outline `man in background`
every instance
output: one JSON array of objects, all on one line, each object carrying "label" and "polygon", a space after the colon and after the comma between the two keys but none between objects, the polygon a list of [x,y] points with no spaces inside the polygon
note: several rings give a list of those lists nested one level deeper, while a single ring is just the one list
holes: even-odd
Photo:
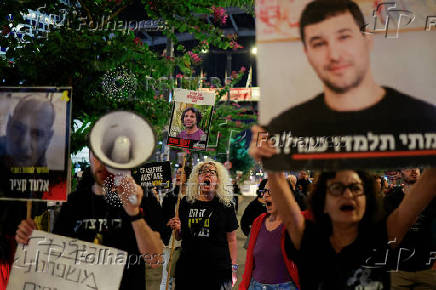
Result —
[{"label": "man in background", "polygon": [[296,183],[296,189],[297,189],[306,196],[307,196],[308,188],[311,183],[309,179],[309,176],[307,171],[305,170],[301,170],[299,173],[297,182]]}]

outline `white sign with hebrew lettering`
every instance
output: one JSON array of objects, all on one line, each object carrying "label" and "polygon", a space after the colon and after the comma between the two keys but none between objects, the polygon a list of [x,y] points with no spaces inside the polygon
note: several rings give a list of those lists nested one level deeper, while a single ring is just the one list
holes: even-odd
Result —
[{"label": "white sign with hebrew lettering", "polygon": [[14,262],[7,290],[32,290],[36,289],[53,290],[76,290],[103,289],[107,290],[114,289],[118,289],[122,278],[124,266],[127,260],[127,253],[118,249],[106,247],[66,237],[34,230],[28,245],[19,245],[15,254]]}]

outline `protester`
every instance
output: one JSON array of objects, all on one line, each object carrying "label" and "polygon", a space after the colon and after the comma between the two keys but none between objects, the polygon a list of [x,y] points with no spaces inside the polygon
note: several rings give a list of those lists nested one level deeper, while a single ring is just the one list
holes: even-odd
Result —
[{"label": "protester", "polygon": [[201,162],[194,167],[188,182],[187,195],[182,199],[179,210],[179,217],[171,220],[170,226],[176,230],[176,238],[182,239],[182,251],[176,266],[176,289],[195,289],[226,290],[231,289],[237,278],[237,250],[236,231],[238,223],[232,201],[233,197],[229,188],[230,179],[227,171],[221,163],[211,161],[209,162]]},{"label": "protester", "polygon": [[397,241],[391,245],[398,245],[407,230],[424,207],[434,198],[436,186],[436,171],[431,169],[412,195],[400,205],[400,210],[396,210],[386,219],[379,221],[374,220],[376,213],[376,193],[373,179],[364,173],[347,170],[321,174],[317,186],[312,195],[309,204],[314,216],[314,221],[305,221],[293,197],[289,197],[289,192],[283,177],[277,173],[270,173],[273,200],[278,203],[279,213],[287,227],[289,237],[286,242],[286,250],[288,255],[298,266],[302,289],[353,289],[365,287],[374,287],[371,289],[389,289],[389,274],[386,268],[375,264],[386,255],[388,241]]},{"label": "protester", "polygon": [[[105,196],[107,190],[103,188],[105,180],[110,176],[104,165],[90,152],[90,170],[86,170],[77,190],[68,196],[68,202],[62,205],[61,211],[55,224],[54,233],[89,242],[95,242],[103,245],[117,248],[128,252],[129,256],[140,256],[146,261],[130,264],[125,266],[120,289],[145,289],[145,262],[156,268],[161,263],[162,251],[162,242],[157,231],[161,229],[161,221],[160,212],[151,207],[147,204],[143,204],[144,208],[128,202],[128,196],[133,194],[137,196],[138,200],[142,200],[143,193],[141,187],[135,184],[132,177],[124,177],[125,188],[134,188],[133,192],[125,192],[122,186],[118,186],[116,190],[122,201],[122,208],[115,204],[109,203]],[[35,225],[33,221],[29,219],[22,221],[18,228],[16,238],[17,242],[27,244]],[[156,200],[152,196],[149,200]]]},{"label": "protester", "polygon": [[233,199],[234,204],[236,213],[238,213],[239,201],[239,195],[241,195],[241,192],[238,184],[238,180],[239,179],[235,178],[233,180],[232,178],[233,194],[234,198]]},{"label": "protester", "polygon": [[[191,175],[192,169],[189,167],[182,168],[178,168],[176,172],[176,185],[174,190],[166,194],[163,200],[162,206],[163,216],[163,221],[165,226],[162,235],[162,239],[165,245],[164,252],[164,261],[162,273],[162,278],[160,286],[160,290],[166,290],[166,283],[168,276],[167,267],[169,260],[171,251],[172,239],[172,230],[169,224],[170,219],[174,218],[175,214],[176,206],[179,195],[184,196],[186,195],[186,186],[187,176]],[[174,279],[172,276],[169,280],[169,285],[168,289],[173,289]],[[175,247],[177,248],[181,247],[181,241],[175,241]]]},{"label": "protester", "polygon": [[[391,255],[398,258],[393,261],[391,276],[391,289],[436,289],[436,271],[432,269],[435,260],[434,253],[436,253],[436,246],[431,239],[435,233],[431,223],[436,221],[436,200],[435,198],[418,217],[416,221],[408,231],[403,240]],[[410,190],[420,177],[420,168],[408,168],[400,171],[404,186],[395,187],[385,196],[384,203],[385,210],[389,213],[393,212],[401,203],[406,196],[413,194]]]},{"label": "protester", "polygon": [[293,289],[299,289],[299,282],[297,269],[295,264],[286,256],[284,245],[286,230],[278,214],[277,208],[272,199],[270,192],[270,187],[268,183],[261,191],[266,203],[267,213],[262,214],[256,218],[251,229],[249,246],[248,246],[244,272],[243,279],[239,287],[240,290],[274,289],[286,290]]},{"label": "protester", "polygon": [[375,176],[376,188],[378,192],[379,192],[381,196],[384,196],[386,191],[388,187],[387,180],[383,177],[379,175],[377,175]]},{"label": "protester", "polygon": [[[407,231],[415,222],[418,216],[436,196],[436,169],[427,169],[408,195],[405,196],[399,207],[388,216],[380,221],[376,221],[377,211],[376,191],[374,179],[367,174],[350,170],[322,173],[319,177],[315,188],[312,192],[309,202],[309,207],[313,215],[313,220],[305,220],[295,199],[290,192],[288,183],[281,173],[268,172],[268,176],[273,195],[273,201],[278,206],[279,215],[287,229],[288,235],[285,242],[287,255],[297,264],[302,289],[365,289],[362,287],[373,287],[370,289],[389,289],[389,275],[386,268],[380,261],[385,261],[386,254],[390,247],[395,247],[399,245]],[[256,144],[256,137],[259,132],[258,128],[253,128],[253,137],[249,150],[250,154],[255,160],[259,160],[263,157],[277,154],[276,149],[268,143]]]},{"label": "protester", "polygon": [[245,209],[241,219],[241,228],[245,236],[249,235],[254,220],[263,213],[266,213],[267,211],[264,198],[262,193],[267,183],[267,179],[263,179],[260,183],[256,192],[257,195],[255,199],[251,201]]},{"label": "protester", "polygon": [[311,184],[308,173],[306,170],[301,170],[299,173],[298,179],[296,183],[296,189],[300,191],[306,196],[307,196],[308,191],[310,183]]}]

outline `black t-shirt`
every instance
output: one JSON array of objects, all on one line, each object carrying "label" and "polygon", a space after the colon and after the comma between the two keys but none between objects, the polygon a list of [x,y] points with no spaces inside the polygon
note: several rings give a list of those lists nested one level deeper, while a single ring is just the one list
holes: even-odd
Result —
[{"label": "black t-shirt", "polygon": [[[432,228],[432,223],[436,222],[436,200],[435,198],[418,217],[415,223],[409,230],[401,242],[393,251],[393,257],[396,258],[391,260],[391,267],[395,270],[409,271],[411,272],[424,270],[432,268],[436,251],[436,247],[432,238],[433,233]],[[404,197],[404,193],[402,187],[396,187],[387,193],[384,202],[384,207],[387,213],[389,214],[395,210],[400,204]]]},{"label": "black t-shirt", "polygon": [[296,263],[298,268],[301,286],[301,289],[308,290],[329,290],[333,289],[348,290],[370,290],[389,289],[389,274],[386,270],[384,259],[387,247],[386,221],[374,226],[369,233],[359,235],[354,242],[341,250],[338,254],[331,245],[328,235],[311,221],[306,220],[306,226],[301,243],[301,248],[297,251],[294,246],[288,235],[286,235],[285,242],[285,247],[288,257]]},{"label": "black t-shirt", "polygon": [[[314,141],[313,147],[318,149],[310,153],[329,152],[336,152],[335,144],[342,148],[339,152],[364,152],[382,151],[384,143],[386,152],[391,150],[391,141],[383,141],[379,135],[393,134],[395,139],[395,151],[408,151],[410,143],[404,145],[399,135],[403,133],[436,133],[436,106],[414,98],[391,88],[384,88],[386,93],[383,99],[376,104],[366,109],[359,111],[334,111],[325,104],[323,93],[302,104],[295,106],[275,117],[266,127],[267,131],[273,134],[291,133],[293,137],[325,137],[327,151],[323,151],[324,144],[319,139]],[[281,154],[264,161],[264,165],[268,168],[294,169],[298,167],[307,168],[325,168],[328,163],[330,167],[359,168],[368,161],[352,158],[348,159],[324,160],[315,159],[309,160],[294,160]],[[427,156],[413,156],[415,157],[377,158],[377,162],[380,168],[398,168],[402,164],[410,163],[410,159],[417,160],[423,163],[428,163],[430,158],[436,158]],[[336,139],[326,137],[337,136],[360,136],[366,137],[357,143],[353,140],[344,140],[338,143]],[[415,145],[416,149],[425,149],[426,141],[423,135],[424,142],[417,141]],[[298,152],[298,141],[291,149],[292,153]],[[356,146],[360,148],[356,151]]]},{"label": "black t-shirt", "polygon": [[[87,180],[82,183],[77,191],[72,193],[68,197],[68,202],[63,205],[60,213],[54,227],[54,233],[57,234],[75,238],[88,242],[94,242],[97,234],[101,237],[103,246],[113,247],[128,252],[128,258],[124,271],[120,289],[126,290],[131,289],[145,289],[145,260],[139,259],[140,253],[136,241],[135,234],[128,216],[122,207],[115,207],[107,202],[103,196],[98,196],[92,193],[92,183],[88,176],[83,178]],[[146,223],[155,231],[161,231],[162,219],[160,210],[153,202],[154,196],[143,203],[143,210]],[[129,258],[131,262],[129,265]]]},{"label": "black t-shirt", "polygon": [[265,203],[258,201],[258,197],[257,197],[252,201],[250,202],[244,211],[244,212],[241,219],[241,228],[245,236],[248,236],[250,233],[251,227],[254,221],[260,214],[265,213],[267,212]]},{"label": "black t-shirt", "polygon": [[[194,284],[198,282],[197,278],[204,278],[213,285],[213,281],[224,281],[231,280],[231,260],[228,242],[227,241],[227,233],[234,231],[238,228],[238,223],[233,205],[228,207],[221,203],[217,197],[208,202],[195,200],[193,203],[188,202],[185,196],[180,203],[179,212],[179,216],[181,223],[182,247],[182,252],[176,266],[176,285],[180,285],[178,281],[187,280]],[[208,286],[203,289],[213,289]]]}]

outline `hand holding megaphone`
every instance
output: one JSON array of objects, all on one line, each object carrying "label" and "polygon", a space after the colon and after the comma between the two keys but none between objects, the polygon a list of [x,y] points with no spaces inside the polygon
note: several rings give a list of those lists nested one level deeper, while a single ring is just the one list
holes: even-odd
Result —
[{"label": "hand holding megaphone", "polygon": [[142,200],[143,195],[143,191],[141,187],[135,183],[135,180],[130,176],[125,176],[121,178],[120,185],[116,186],[116,191],[120,199],[127,214],[131,216],[135,215],[139,212],[140,200]]}]

